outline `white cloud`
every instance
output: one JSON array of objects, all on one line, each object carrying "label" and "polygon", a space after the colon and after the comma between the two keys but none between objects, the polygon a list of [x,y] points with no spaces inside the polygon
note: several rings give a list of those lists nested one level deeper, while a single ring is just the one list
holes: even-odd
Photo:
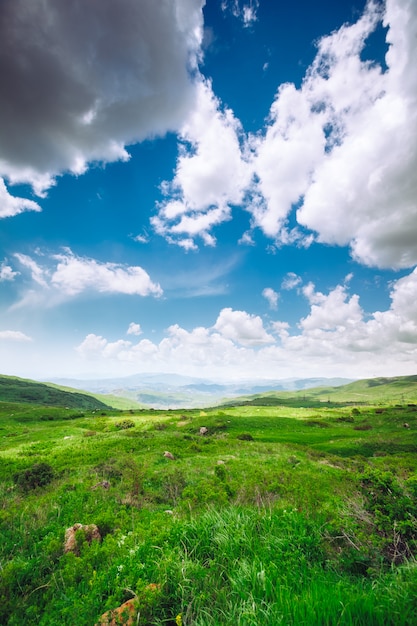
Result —
[{"label": "white cloud", "polygon": [[284,278],[281,285],[281,288],[285,290],[290,290],[294,289],[302,283],[302,278],[293,272],[288,272]]},{"label": "white cloud", "polygon": [[149,243],[149,237],[147,233],[143,233],[145,234],[139,234],[135,236],[132,236],[133,240],[137,242],[137,243],[141,243],[144,244]]},{"label": "white cloud", "polygon": [[[298,90],[293,84],[280,85],[271,108],[265,132],[245,138],[238,122],[229,108],[222,110],[208,83],[199,84],[196,104],[181,132],[183,143],[173,181],[163,186],[167,199],[160,206],[152,224],[158,233],[189,250],[197,247],[196,238],[200,235],[206,245],[215,245],[213,229],[231,217],[230,206],[241,205],[252,215],[252,229],[258,227],[278,245],[310,246],[313,241],[351,247],[355,260],[368,265],[397,268],[413,267],[417,262],[417,155],[417,80],[415,76],[417,50],[414,44],[417,33],[417,5],[406,0],[387,0],[386,7],[369,1],[363,15],[356,23],[344,26],[319,41],[317,55]],[[379,64],[361,60],[361,55],[367,39],[382,20],[387,29],[387,70],[383,71]],[[225,1],[222,8],[243,15],[243,4]],[[288,228],[288,216],[296,207],[297,228]],[[239,240],[242,244],[251,242],[250,231]]]},{"label": "white cloud", "polygon": [[18,274],[19,276],[19,272],[14,271],[12,267],[8,265],[7,264],[6,260],[0,264],[0,282],[7,281],[13,281]]},{"label": "white cloud", "polygon": [[339,285],[327,295],[314,291],[314,285],[310,283],[303,291],[311,304],[311,310],[309,315],[300,321],[300,327],[306,331],[313,331],[316,329],[327,331],[337,329],[351,329],[363,319],[363,312],[359,305],[359,298],[356,294],[347,300],[347,293],[345,287]]},{"label": "white cloud", "polygon": [[[193,102],[194,88],[190,73],[195,72],[201,51],[204,0],[121,0],[116,4],[111,0],[89,3],[76,3],[65,0],[15,0],[0,4],[0,72],[5,86],[0,95],[1,118],[0,123],[0,174],[12,182],[29,182],[40,195],[52,184],[54,176],[65,171],[81,174],[92,160],[106,162],[129,158],[125,145],[180,128]],[[36,210],[35,205],[15,199],[21,210]]]},{"label": "white cloud", "polygon": [[77,352],[82,356],[86,358],[92,358],[90,359],[101,358],[103,355],[103,351],[107,344],[107,340],[101,336],[92,333],[88,334],[80,345],[76,347]]},{"label": "white cloud", "polygon": [[265,331],[262,320],[259,316],[251,315],[244,311],[239,311],[228,308],[224,308],[220,313],[213,328],[219,332],[224,337],[232,340],[242,345],[251,346],[261,345],[274,342],[274,338]]},{"label": "white cloud", "polygon": [[[315,231],[319,242],[351,246],[353,255],[359,262],[373,266],[398,268],[411,267],[417,263],[417,99],[416,65],[417,5],[407,0],[387,0],[385,12],[381,12],[381,6],[369,1],[362,18],[352,25],[345,25],[318,43],[318,53],[299,90],[292,84],[281,85],[271,109],[269,124],[264,135],[252,140],[255,172],[259,178],[258,190],[262,199],[248,209],[253,213],[254,224],[268,235],[281,241],[289,213],[298,203],[297,220],[303,226]],[[379,65],[361,60],[361,53],[369,34],[373,32],[382,16],[386,27],[389,49],[386,57],[387,71],[383,72]]]},{"label": "white cloud", "polygon": [[[146,296],[152,295],[158,297],[162,295],[162,290],[159,284],[153,282],[147,272],[139,266],[129,266],[113,263],[104,263],[94,259],[76,256],[67,248],[64,253],[54,255],[42,265],[27,255],[18,253],[14,255],[24,268],[29,270],[33,281],[47,292],[47,305],[53,305],[69,297],[73,297],[86,292],[96,292],[106,294],[120,294]],[[43,297],[32,290],[23,299],[19,305],[29,304],[39,300]]]},{"label": "white cloud", "polygon": [[4,341],[2,340],[8,341],[25,342],[32,341],[31,337],[28,336],[20,331],[7,330],[5,331],[0,331],[0,341]]},{"label": "white cloud", "polygon": [[30,270],[31,277],[34,282],[40,286],[46,289],[49,287],[47,277],[48,273],[46,269],[41,267],[36,261],[27,255],[19,253],[15,253],[14,256],[24,268]]},{"label": "white cloud", "polygon": [[145,296],[149,295],[162,296],[162,288],[157,284],[153,283],[145,270],[137,266],[126,266],[113,263],[102,263],[95,260],[77,257],[70,252],[66,254],[56,255],[55,258],[58,262],[57,266],[51,277],[51,284],[61,292],[71,296],[76,295],[88,289],[92,289],[100,293],[116,293]]},{"label": "white cloud", "polygon": [[12,217],[26,211],[41,211],[41,207],[35,202],[31,200],[19,197],[12,196],[8,191],[4,182],[3,178],[0,177],[0,219],[3,218]]},{"label": "white cloud", "polygon": [[188,330],[176,324],[169,327],[165,336],[157,343],[145,338],[135,344],[121,340],[111,342],[98,335],[90,334],[76,350],[87,360],[93,358],[131,368],[131,372],[144,371],[160,371],[204,375],[214,378],[228,380],[232,378],[275,378],[327,376],[343,376],[357,378],[414,374],[417,355],[417,270],[393,283],[391,291],[391,306],[385,311],[366,312],[361,308],[357,294],[348,294],[346,286],[338,285],[328,293],[317,292],[311,282],[302,290],[310,305],[310,311],[293,330],[286,321],[278,320],[271,323],[271,330],[276,339],[266,331],[260,317],[228,308],[221,310],[214,325],[210,327],[198,327]]},{"label": "white cloud", "polygon": [[259,6],[259,0],[249,0],[249,2],[244,1],[240,0],[222,0],[221,6],[223,11],[230,11],[237,18],[241,19],[243,23],[244,27],[248,27],[257,21],[257,13]]},{"label": "white cloud", "polygon": [[128,336],[130,334],[139,336],[138,335],[142,334],[142,332],[140,324],[133,322],[132,321],[129,325],[127,332]]},{"label": "white cloud", "polygon": [[195,237],[200,236],[206,245],[215,245],[215,239],[210,233],[213,227],[231,218],[230,206],[242,203],[245,189],[248,187],[252,173],[247,159],[243,154],[241,145],[242,131],[239,123],[230,109],[221,110],[219,102],[213,93],[210,83],[201,81],[197,89],[198,95],[195,108],[181,129],[181,145],[174,178],[171,183],[165,182],[162,188],[167,198],[158,208],[158,215],[152,219],[152,225],[159,234],[166,236],[172,242],[177,242],[190,249],[195,247]]},{"label": "white cloud", "polygon": [[254,246],[255,244],[254,239],[253,241],[252,233],[249,231],[245,231],[238,241],[238,244],[241,245]]},{"label": "white cloud", "polygon": [[262,294],[268,302],[272,310],[273,309],[277,309],[278,300],[279,298],[279,294],[271,288],[267,288],[263,289]]}]

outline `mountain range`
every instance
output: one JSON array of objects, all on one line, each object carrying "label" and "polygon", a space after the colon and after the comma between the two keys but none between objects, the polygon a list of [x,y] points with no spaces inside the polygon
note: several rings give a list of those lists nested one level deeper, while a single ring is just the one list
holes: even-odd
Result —
[{"label": "mountain range", "polygon": [[299,391],[316,387],[337,387],[352,382],[352,379],[338,378],[305,378],[301,379],[293,378],[277,380],[266,379],[241,381],[227,381],[221,382],[208,379],[184,376],[173,373],[144,373],[121,378],[93,379],[86,380],[67,378],[58,378],[46,381],[62,386],[81,390],[95,394],[118,396],[144,406],[159,409],[176,408],[206,407],[212,404],[216,404],[223,400],[237,397],[274,391]]}]

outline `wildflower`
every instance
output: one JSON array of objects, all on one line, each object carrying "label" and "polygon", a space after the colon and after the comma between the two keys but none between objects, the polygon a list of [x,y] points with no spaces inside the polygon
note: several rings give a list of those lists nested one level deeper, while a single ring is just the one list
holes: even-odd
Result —
[{"label": "wildflower", "polygon": [[182,614],[178,614],[175,619],[175,622],[177,626],[182,626],[183,622],[182,621]]}]

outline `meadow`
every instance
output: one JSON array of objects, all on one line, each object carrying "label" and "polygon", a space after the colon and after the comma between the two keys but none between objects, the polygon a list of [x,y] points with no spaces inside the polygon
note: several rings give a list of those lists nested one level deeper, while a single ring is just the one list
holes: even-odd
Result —
[{"label": "meadow", "polygon": [[[108,408],[80,409],[0,401],[0,623],[9,626],[81,626],[116,623],[197,626],[226,625],[362,626],[414,625],[417,621],[417,406],[411,403],[357,405],[342,402],[294,399],[283,402],[259,398],[251,402],[202,410],[117,410]],[[90,540],[84,529],[75,532],[75,550],[64,551],[65,531],[76,523],[97,526],[101,540]],[[113,622],[100,616],[131,599],[134,612]]]}]

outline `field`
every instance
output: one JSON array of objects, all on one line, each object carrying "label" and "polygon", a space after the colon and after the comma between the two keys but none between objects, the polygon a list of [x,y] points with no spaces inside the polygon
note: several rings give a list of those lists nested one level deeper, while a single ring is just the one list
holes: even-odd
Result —
[{"label": "field", "polygon": [[[89,626],[113,623],[99,617],[132,598],[125,611],[132,616],[112,622],[148,625],[335,625],[414,625],[417,621],[417,408],[412,402],[365,405],[316,401],[288,400],[288,406],[259,398],[254,403],[201,410],[176,411],[80,409],[0,402],[0,514],[1,532],[0,623],[12,626]],[[76,530],[74,550],[64,551],[65,531],[76,523],[97,526],[100,537],[92,540],[86,529]]]}]

